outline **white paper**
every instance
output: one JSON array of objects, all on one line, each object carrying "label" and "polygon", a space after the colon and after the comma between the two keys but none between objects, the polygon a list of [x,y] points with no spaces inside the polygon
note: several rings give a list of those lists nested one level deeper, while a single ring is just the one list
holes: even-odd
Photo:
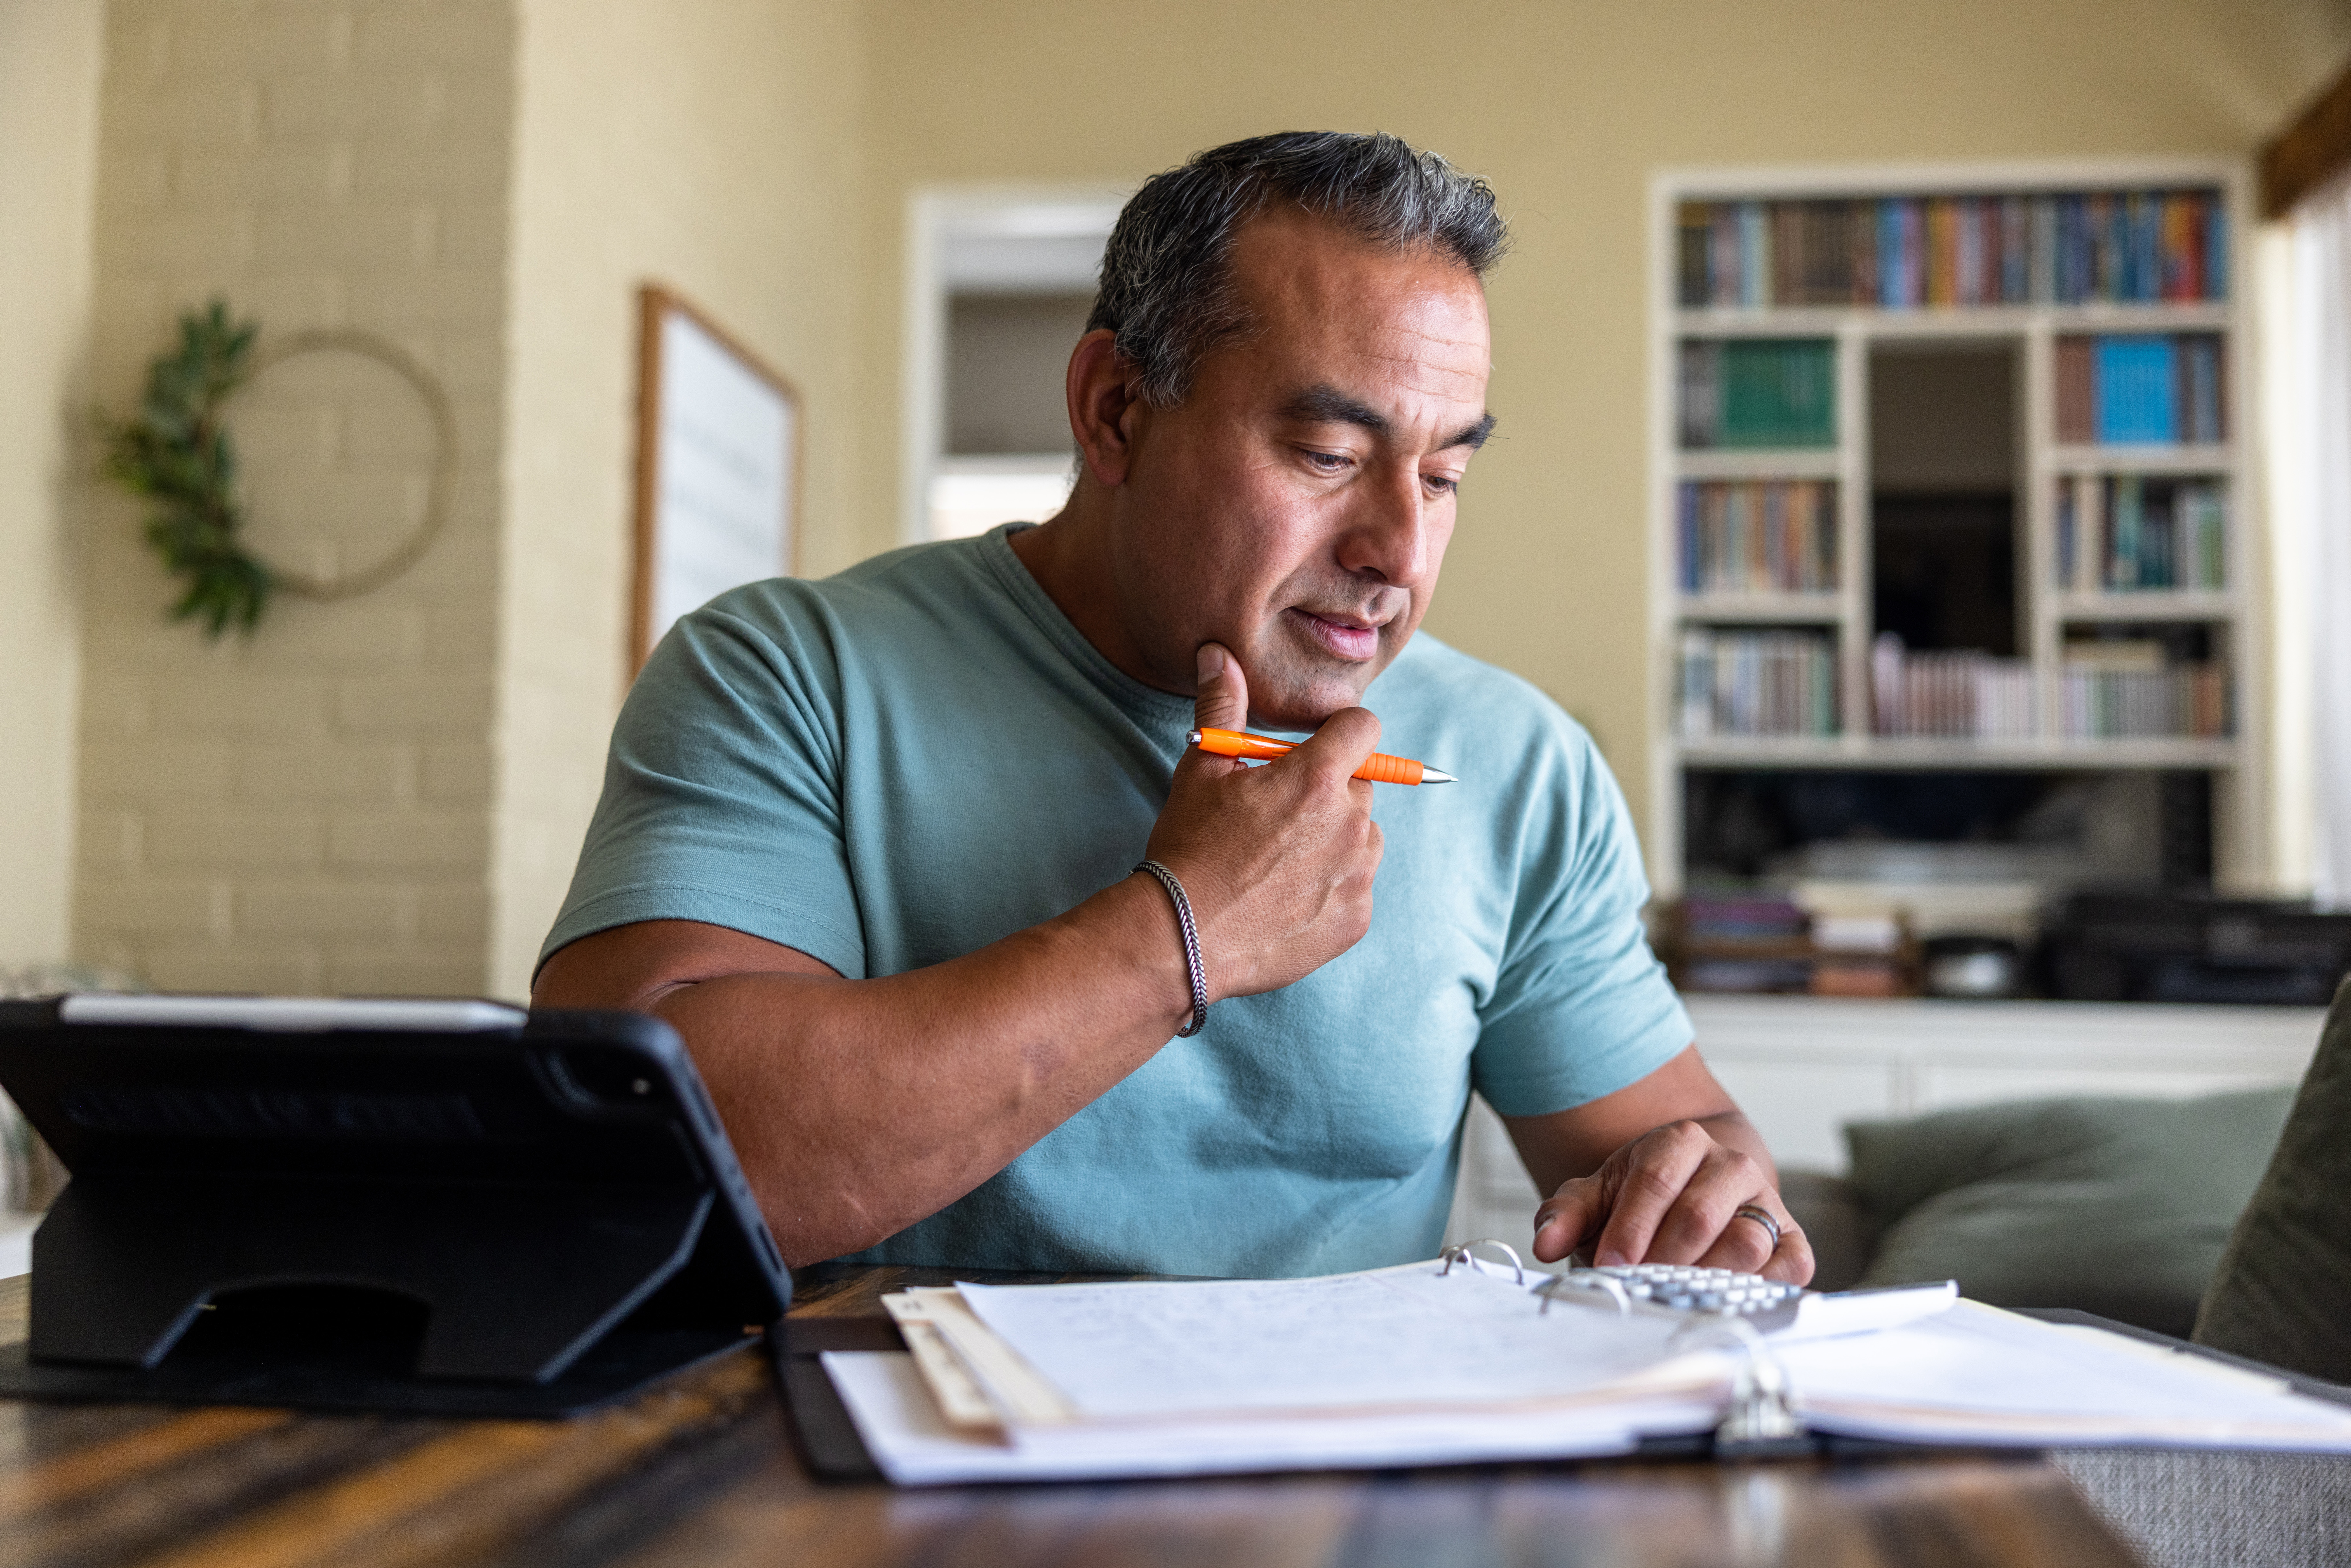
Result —
[{"label": "white paper", "polygon": [[2283,1386],[2183,1354],[2150,1357],[2141,1341],[2047,1324],[1964,1301],[1951,1312],[1926,1322],[1874,1334],[1774,1348],[1806,1421],[1819,1429],[1895,1439],[2037,1446],[2053,1442],[2270,1448],[2351,1452],[2351,1408],[2295,1396]]},{"label": "white paper", "polygon": [[1000,1441],[951,1427],[943,1419],[908,1355],[891,1352],[825,1353],[820,1358],[869,1450],[890,1480],[903,1486],[1261,1472],[1291,1469],[1436,1465],[1612,1456],[1631,1451],[1644,1432],[1693,1430],[1711,1423],[1711,1406],[1661,1400],[1608,1409],[1505,1413],[1445,1412],[1374,1418],[1363,1416],[1187,1422],[1140,1427],[1062,1428]]},{"label": "white paper", "polygon": [[1134,1420],[1217,1414],[1509,1406],[1583,1396],[1674,1362],[1692,1387],[1721,1381],[1726,1364],[1719,1354],[1677,1359],[1673,1337],[1685,1322],[1657,1315],[1618,1316],[1608,1309],[1565,1301],[1545,1313],[1526,1288],[1495,1275],[1419,1263],[1396,1269],[1308,1280],[1019,1287],[957,1287],[985,1324],[1061,1390],[1086,1420]]}]

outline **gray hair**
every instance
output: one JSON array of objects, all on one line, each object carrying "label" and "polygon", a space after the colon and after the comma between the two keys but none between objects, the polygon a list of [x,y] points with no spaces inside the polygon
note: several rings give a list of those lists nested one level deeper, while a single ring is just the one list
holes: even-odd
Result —
[{"label": "gray hair", "polygon": [[1481,278],[1502,257],[1509,238],[1490,186],[1392,135],[1322,131],[1277,133],[1234,141],[1202,152],[1145,182],[1121,212],[1102,257],[1099,290],[1085,329],[1110,329],[1119,354],[1137,376],[1144,402],[1162,408],[1180,403],[1207,352],[1249,329],[1249,317],[1232,282],[1231,252],[1241,227],[1270,204],[1283,203],[1393,251],[1428,250],[1451,258]]}]

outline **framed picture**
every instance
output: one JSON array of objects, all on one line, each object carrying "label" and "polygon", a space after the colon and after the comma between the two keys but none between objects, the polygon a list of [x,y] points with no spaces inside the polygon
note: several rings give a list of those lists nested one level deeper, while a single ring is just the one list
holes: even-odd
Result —
[{"label": "framed picture", "polygon": [[669,290],[648,285],[640,291],[639,419],[635,496],[635,576],[629,664],[633,674],[675,620],[730,588],[797,571],[799,536],[797,513],[802,415],[798,390],[704,313]]}]

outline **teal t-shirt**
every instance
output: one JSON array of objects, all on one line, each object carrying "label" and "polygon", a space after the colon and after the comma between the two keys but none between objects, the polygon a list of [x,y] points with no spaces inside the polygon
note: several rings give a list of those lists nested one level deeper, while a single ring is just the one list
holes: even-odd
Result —
[{"label": "teal t-shirt", "polygon": [[[1647,945],[1638,914],[1648,894],[1622,797],[1586,733],[1534,687],[1419,633],[1371,686],[1364,702],[1384,722],[1382,747],[1456,774],[1455,785],[1376,788],[1384,843],[1369,934],[1350,951],[1282,990],[1216,1002],[1201,1034],[1176,1040],[961,1200],[859,1255],[869,1262],[1256,1277],[1322,1274],[1433,1256],[1451,1202],[1461,1124],[1472,1086],[1506,1115],[1554,1113],[1635,1083],[1690,1043],[1691,1027]],[[801,950],[855,979],[938,964],[1060,914],[1132,873],[1164,801],[1194,706],[1124,675],[1085,640],[1022,567],[1001,529],[979,538],[905,549],[820,581],[777,580],[734,590],[674,625],[635,683],[615,727],[604,788],[569,894],[543,952],[627,922],[675,918],[720,925]]]}]

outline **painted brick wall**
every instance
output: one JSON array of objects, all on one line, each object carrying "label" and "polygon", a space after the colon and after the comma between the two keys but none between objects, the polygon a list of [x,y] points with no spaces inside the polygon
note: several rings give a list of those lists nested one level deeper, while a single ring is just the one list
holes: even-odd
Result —
[{"label": "painted brick wall", "polygon": [[[140,507],[111,495],[90,516],[75,945],[82,958],[131,967],[165,988],[361,992],[475,992],[486,986],[504,326],[515,24],[506,0],[288,4],[115,0],[109,9],[98,198],[95,389],[114,406],[128,406],[182,308],[220,292],[274,332],[314,324],[362,326],[394,338],[436,371],[456,404],[465,468],[449,532],[417,568],[385,589],[341,605],[280,601],[257,637],[208,644],[193,627],[162,621],[173,590],[137,538]],[[431,443],[413,402],[379,371],[350,360],[301,360],[270,374],[238,407],[260,541],[285,565],[309,570],[364,564],[394,541],[420,504]]]}]

